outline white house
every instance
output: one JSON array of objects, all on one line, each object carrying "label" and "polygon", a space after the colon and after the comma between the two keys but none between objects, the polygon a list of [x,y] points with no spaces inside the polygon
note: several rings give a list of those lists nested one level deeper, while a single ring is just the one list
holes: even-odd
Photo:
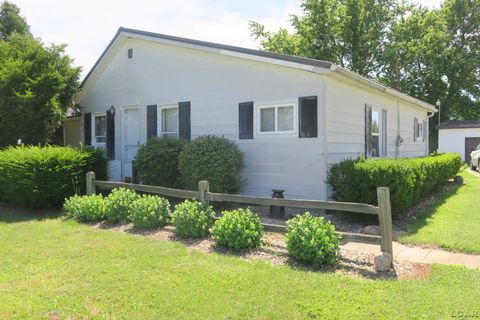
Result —
[{"label": "white house", "polygon": [[83,108],[81,139],[87,144],[106,148],[109,159],[109,175],[111,180],[120,180],[132,175],[132,162],[139,146],[152,136],[165,134],[190,139],[207,134],[223,136],[237,143],[245,155],[246,167],[243,173],[248,182],[243,194],[268,196],[273,188],[284,189],[287,198],[327,199],[328,189],[325,182],[329,166],[343,159],[365,155],[369,157],[424,157],[428,151],[428,117],[436,111],[433,106],[363,77],[333,63],[170,36],[121,27],[85,79],[77,101]]},{"label": "white house", "polygon": [[480,142],[480,121],[473,121],[469,120],[465,121],[452,120],[452,121],[443,122],[438,126],[439,132],[439,145],[438,152],[454,152],[459,153],[464,161],[469,164],[470,162],[470,153]]}]

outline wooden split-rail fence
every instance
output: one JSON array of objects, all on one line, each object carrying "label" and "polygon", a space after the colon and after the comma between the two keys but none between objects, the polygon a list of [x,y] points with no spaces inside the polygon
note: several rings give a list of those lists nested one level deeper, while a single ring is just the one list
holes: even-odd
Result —
[{"label": "wooden split-rail fence", "polygon": [[[360,203],[293,199],[285,199],[261,197],[256,197],[233,194],[214,193],[209,191],[209,182],[204,180],[199,182],[198,187],[198,191],[176,189],[164,187],[130,183],[95,180],[95,172],[88,172],[86,178],[86,191],[88,195],[94,194],[98,188],[106,190],[122,187],[142,192],[178,198],[191,199],[196,199],[205,203],[214,202],[229,202],[268,206],[281,206],[294,208],[315,209],[352,212],[362,214],[377,215],[379,220],[380,235],[369,235],[361,233],[337,232],[346,241],[375,244],[380,245],[380,251],[389,253],[391,259],[390,263],[393,264],[392,227],[392,222],[390,196],[389,187],[377,187],[378,206]],[[285,233],[286,229],[285,225],[268,224],[262,223],[264,230]]]}]

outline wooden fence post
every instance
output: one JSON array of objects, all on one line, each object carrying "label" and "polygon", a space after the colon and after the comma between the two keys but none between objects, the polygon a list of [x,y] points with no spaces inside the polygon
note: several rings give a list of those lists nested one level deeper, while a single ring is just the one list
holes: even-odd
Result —
[{"label": "wooden fence post", "polygon": [[390,192],[388,187],[378,187],[377,190],[378,203],[379,211],[379,220],[381,239],[381,251],[386,252],[390,254],[391,260],[390,262],[393,266],[393,254],[392,231],[392,218],[391,213]]},{"label": "wooden fence post", "polygon": [[201,180],[203,181],[199,181],[198,186],[199,190],[200,200],[201,202],[208,205],[209,201],[208,197],[209,189],[209,182],[205,180]]},{"label": "wooden fence post", "polygon": [[89,171],[91,172],[87,172],[86,177],[86,194],[89,195],[95,194],[96,191],[95,184],[94,184],[96,176],[95,177],[95,172]]}]

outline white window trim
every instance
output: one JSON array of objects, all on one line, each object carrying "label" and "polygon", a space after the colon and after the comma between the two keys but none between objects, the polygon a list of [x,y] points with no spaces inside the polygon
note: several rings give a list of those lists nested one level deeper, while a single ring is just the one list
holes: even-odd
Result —
[{"label": "white window trim", "polygon": [[[167,135],[171,135],[176,134],[178,138],[179,130],[179,108],[178,104],[169,104],[167,105],[161,105],[158,107],[157,126],[157,136],[161,136],[165,134]],[[163,114],[162,110],[164,110],[165,109],[177,109],[177,131],[171,132],[162,131]]]},{"label": "white window trim", "polygon": [[[92,134],[91,132],[92,138],[93,138],[91,143],[93,147],[94,146],[99,147],[104,147],[106,146],[106,142],[97,142],[97,138],[95,130],[96,130],[95,119],[100,116],[105,116],[105,141],[106,139],[107,130],[106,125],[106,112],[96,112],[91,115],[93,115],[91,121],[91,128]],[[101,137],[103,136],[98,136]]]},{"label": "white window trim", "polygon": [[[297,116],[298,110],[298,106],[296,102],[282,102],[282,103],[259,105],[257,108],[257,134],[262,135],[289,135],[293,134],[297,132],[297,123],[298,121]],[[278,121],[278,107],[293,107],[293,130],[285,131],[277,131]],[[275,108],[275,131],[261,131],[261,110],[269,108]]]},{"label": "white window trim", "polygon": [[382,153],[383,147],[382,141],[383,131],[384,130],[383,125],[383,113],[381,108],[372,107],[372,128],[373,126],[373,112],[378,112],[379,116],[378,121],[378,133],[371,132],[372,137],[374,136],[378,136],[378,148],[377,153],[378,151],[378,156],[375,156],[371,155],[371,158],[377,159],[383,157]]}]

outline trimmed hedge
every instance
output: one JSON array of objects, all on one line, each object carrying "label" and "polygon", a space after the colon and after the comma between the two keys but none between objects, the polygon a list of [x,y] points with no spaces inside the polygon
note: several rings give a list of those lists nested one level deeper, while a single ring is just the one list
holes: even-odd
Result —
[{"label": "trimmed hedge", "polygon": [[[106,161],[101,151],[79,149],[68,147],[46,146],[23,146],[19,147],[9,147],[0,151],[0,200],[22,206],[34,207],[61,206],[65,198],[77,194],[85,193],[85,173],[92,170],[100,171],[98,175],[99,179],[106,173]],[[105,167],[103,172],[99,169]]]},{"label": "trimmed hedge", "polygon": [[153,137],[145,144],[140,147],[136,157],[135,164],[138,178],[145,184],[150,185],[155,185],[175,188],[182,187],[180,180],[180,174],[178,168],[178,156],[182,149],[186,143],[186,141],[182,139],[178,139],[170,137]]},{"label": "trimmed hedge", "polygon": [[197,190],[199,181],[204,180],[208,180],[210,184],[210,190],[213,192],[226,193],[236,193],[240,192],[245,184],[245,180],[241,176],[242,171],[245,166],[242,152],[234,142],[222,137],[208,135],[206,136],[200,136],[185,146],[179,156],[179,169],[183,183],[189,189]]},{"label": "trimmed hedge", "polygon": [[327,181],[332,186],[334,199],[339,201],[356,202],[377,205],[377,196],[376,187],[390,187],[390,195],[392,207],[392,213],[398,217],[404,210],[417,202],[420,197],[444,184],[450,179],[457,175],[463,164],[459,154],[439,154],[432,156],[421,158],[393,159],[368,159],[360,158],[356,160],[345,160],[331,167]]}]

